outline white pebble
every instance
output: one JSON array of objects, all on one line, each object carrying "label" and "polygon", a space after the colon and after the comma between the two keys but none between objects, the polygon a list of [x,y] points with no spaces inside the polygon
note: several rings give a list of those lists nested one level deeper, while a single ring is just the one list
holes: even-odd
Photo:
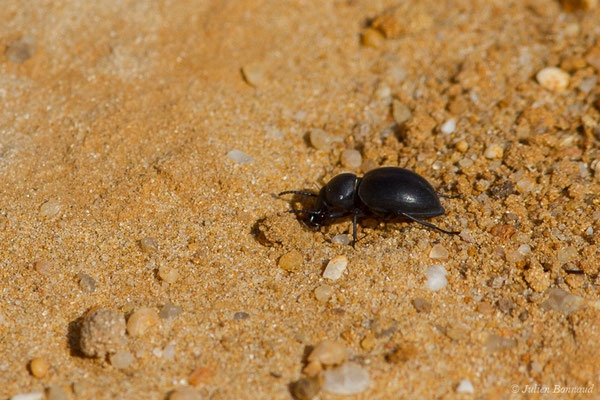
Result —
[{"label": "white pebble", "polygon": [[518,247],[517,251],[523,255],[529,255],[531,252],[531,248],[528,244],[524,244]]},{"label": "white pebble", "polygon": [[237,150],[232,150],[227,153],[227,157],[232,160],[238,163],[243,164],[249,164],[253,162],[253,158],[249,155],[241,151]]},{"label": "white pebble", "polygon": [[443,289],[448,283],[446,278],[447,272],[442,265],[434,265],[427,268],[425,272],[427,279],[426,288],[432,291],[437,291]]},{"label": "white pebble", "polygon": [[360,152],[356,150],[352,149],[347,149],[342,152],[341,157],[341,162],[344,167],[351,169],[356,169],[360,167],[362,163],[362,157]]},{"label": "white pebble", "polygon": [[589,77],[582,79],[582,80],[578,86],[579,90],[584,93],[588,93],[592,91],[596,86],[598,82],[598,77],[595,75],[591,75],[593,76]]},{"label": "white pebble", "polygon": [[457,393],[474,393],[474,389],[473,385],[470,380],[464,379],[462,380],[461,380],[456,390]]},{"label": "white pebble", "polygon": [[485,152],[485,157],[489,159],[497,159],[502,157],[503,155],[503,147],[497,144],[492,144],[487,147],[487,148]]},{"label": "white pebble", "polygon": [[456,123],[454,119],[452,118],[443,123],[440,128],[440,131],[445,134],[450,134],[454,132],[456,127]]},{"label": "white pebble", "polygon": [[570,79],[570,75],[562,69],[555,67],[546,67],[538,72],[536,76],[538,83],[545,88],[554,91],[560,91],[564,90],[568,87]]},{"label": "white pebble", "polygon": [[336,137],[321,129],[312,129],[309,134],[311,145],[315,148],[319,150],[325,151],[329,150],[334,142],[340,141],[340,138]]},{"label": "white pebble", "polygon": [[347,257],[343,255],[340,255],[335,257],[329,261],[323,274],[323,277],[328,279],[335,280],[339,279],[342,275],[348,265],[348,261]]},{"label": "white pebble", "polygon": [[332,239],[332,243],[334,243],[342,245],[346,245],[350,244],[350,238],[348,235],[344,234],[337,234],[339,235],[335,235]]},{"label": "white pebble", "polygon": [[12,400],[40,400],[44,398],[44,393],[42,392],[33,392],[31,393],[24,393],[15,395],[10,398]]},{"label": "white pebble", "polygon": [[115,353],[109,356],[109,360],[112,366],[118,369],[125,369],[129,367],[133,363],[134,359],[133,355],[127,350],[120,350]]},{"label": "white pebble", "polygon": [[370,383],[370,379],[368,373],[363,367],[356,363],[352,362],[348,362],[339,367],[327,370],[322,373],[323,381],[322,388],[323,390],[333,394],[348,395],[358,394],[366,390]]},{"label": "white pebble", "polygon": [[50,199],[44,203],[40,206],[40,215],[44,217],[53,217],[57,215],[60,211],[61,207],[61,205],[58,201],[54,199]]}]

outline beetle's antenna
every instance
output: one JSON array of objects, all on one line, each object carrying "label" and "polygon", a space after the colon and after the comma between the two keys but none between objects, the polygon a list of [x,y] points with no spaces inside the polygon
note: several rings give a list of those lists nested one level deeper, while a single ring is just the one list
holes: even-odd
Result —
[{"label": "beetle's antenna", "polygon": [[317,195],[313,193],[301,191],[291,190],[287,191],[284,191],[278,194],[278,196],[281,196],[285,194],[296,194],[313,197],[316,197]]},{"label": "beetle's antenna", "polygon": [[460,198],[460,194],[456,195],[449,195],[437,192],[435,193],[440,197],[451,199]]},{"label": "beetle's antenna", "polygon": [[405,213],[400,213],[400,215],[401,215],[416,222],[428,227],[432,228],[447,234],[458,234],[461,232],[459,231],[449,231],[427,222],[418,219]]}]

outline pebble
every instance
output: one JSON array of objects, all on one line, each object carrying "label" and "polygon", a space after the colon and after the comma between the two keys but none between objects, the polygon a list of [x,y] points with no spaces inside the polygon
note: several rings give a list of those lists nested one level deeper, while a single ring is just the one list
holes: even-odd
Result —
[{"label": "pebble", "polygon": [[84,318],[81,329],[80,338],[80,348],[85,355],[91,357],[103,357],[108,353],[112,353],[118,350],[123,344],[126,325],[124,315],[118,312],[110,309],[101,308],[88,313]]},{"label": "pebble", "polygon": [[57,215],[60,211],[61,207],[61,205],[58,201],[54,199],[50,199],[44,203],[40,206],[40,215],[44,217],[53,217]]},{"label": "pebble", "polygon": [[110,364],[114,367],[118,369],[125,369],[129,367],[133,363],[134,359],[132,353],[127,350],[120,350],[110,355],[109,358]]},{"label": "pebble", "polygon": [[234,313],[234,314],[232,318],[234,320],[245,320],[249,318],[250,316],[251,315],[247,313],[247,312],[241,311]]},{"label": "pebble", "polygon": [[536,182],[532,179],[528,177],[524,177],[517,181],[516,183],[516,187],[518,191],[524,194],[534,191],[536,188]]},{"label": "pebble", "polygon": [[318,375],[323,369],[323,367],[321,363],[317,361],[313,361],[309,363],[303,368],[302,372],[306,375],[310,377],[314,377]]},{"label": "pebble", "polygon": [[398,100],[394,100],[392,104],[392,115],[395,122],[399,125],[401,125],[406,122],[412,118],[412,113],[405,104]]},{"label": "pebble", "polygon": [[505,314],[511,314],[511,313],[515,307],[514,303],[511,299],[507,298],[502,298],[498,300],[497,304],[499,309]]},{"label": "pebble", "polygon": [[300,268],[304,260],[302,255],[298,250],[293,250],[281,256],[278,262],[279,267],[286,271],[291,272],[295,271]]},{"label": "pebble", "polygon": [[161,309],[159,313],[159,317],[164,320],[167,320],[172,319],[178,316],[182,313],[182,308],[173,304],[169,303],[166,303]]},{"label": "pebble", "polygon": [[368,47],[377,48],[381,47],[384,42],[385,42],[385,38],[381,31],[373,28],[368,28],[363,32],[361,39],[361,45]]},{"label": "pebble", "polygon": [[474,393],[474,389],[473,385],[470,380],[464,379],[459,382],[459,383],[456,389],[457,394],[458,393],[470,393],[470,394]]},{"label": "pebble", "polygon": [[341,162],[344,167],[351,169],[357,169],[361,166],[362,162],[362,156],[360,152],[354,149],[347,149],[341,152]]},{"label": "pebble", "polygon": [[514,339],[507,338],[494,334],[488,336],[485,342],[485,347],[491,352],[499,352],[515,347],[517,344]]},{"label": "pebble", "polygon": [[368,351],[372,350],[375,346],[376,344],[376,340],[374,335],[370,332],[368,332],[360,343],[362,349]]},{"label": "pebble", "polygon": [[450,134],[454,132],[456,127],[456,123],[455,119],[451,118],[442,124],[440,128],[440,131],[445,134]]},{"label": "pebble", "polygon": [[82,290],[82,291],[90,293],[95,291],[96,289],[96,281],[90,276],[84,273],[79,273],[78,272],[77,277],[79,280],[79,285]]},{"label": "pebble", "polygon": [[50,273],[53,267],[53,265],[50,261],[44,260],[39,261],[35,262],[34,267],[35,271],[43,275],[46,275]]},{"label": "pebble", "polygon": [[346,361],[348,354],[346,347],[340,342],[332,340],[324,340],[317,345],[312,351],[307,359],[309,362],[316,361],[324,365],[338,365]]},{"label": "pebble", "polygon": [[43,378],[47,373],[49,368],[49,364],[48,363],[45,359],[38,357],[31,359],[29,366],[30,371],[33,376],[37,378]]},{"label": "pebble", "polygon": [[426,288],[432,291],[437,291],[443,289],[448,283],[446,276],[447,272],[442,265],[434,265],[427,268],[425,272],[427,279]]},{"label": "pebble", "polygon": [[565,90],[568,86],[570,81],[570,75],[563,70],[557,67],[546,67],[538,72],[536,76],[538,83],[543,87],[550,90],[555,91],[561,91]]},{"label": "pebble", "polygon": [[579,256],[579,254],[576,249],[572,246],[568,246],[561,249],[558,253],[558,260],[561,264],[565,264],[569,262],[577,260]]},{"label": "pebble", "polygon": [[315,298],[320,302],[323,303],[327,303],[333,294],[333,288],[328,285],[324,284],[317,287],[314,291]]},{"label": "pebble", "polygon": [[423,298],[418,297],[420,298],[417,298],[413,299],[412,303],[418,313],[429,313],[431,310],[431,306],[430,302]]},{"label": "pebble", "polygon": [[68,400],[69,398],[66,393],[61,386],[55,385],[50,385],[47,389],[47,395],[46,400]]},{"label": "pebble", "polygon": [[146,253],[152,253],[157,251],[158,249],[158,243],[156,239],[156,238],[149,236],[141,239],[140,238],[139,244],[142,251]]},{"label": "pebble", "polygon": [[583,298],[572,294],[560,288],[548,288],[545,293],[548,297],[541,305],[546,311],[552,310],[560,312],[565,314],[569,314],[581,308],[584,304],[584,300]]},{"label": "pebble", "polygon": [[502,158],[504,150],[503,147],[497,144],[490,144],[486,149],[485,154],[484,154],[486,158],[491,159],[497,159]]},{"label": "pebble", "polygon": [[226,156],[231,160],[238,163],[243,164],[249,164],[253,162],[253,158],[249,155],[239,150],[233,150],[229,151]]},{"label": "pebble", "polygon": [[167,283],[172,284],[178,281],[180,277],[180,275],[179,271],[175,268],[171,267],[167,265],[161,265],[158,270],[158,277],[163,281]]},{"label": "pebble", "polygon": [[351,240],[349,236],[345,234],[336,234],[332,239],[332,243],[334,243],[342,245],[342,246],[349,245]]},{"label": "pebble", "polygon": [[490,314],[494,312],[494,308],[487,302],[483,301],[478,305],[477,310],[478,312],[482,314]]},{"label": "pebble", "polygon": [[14,395],[9,399],[12,400],[40,400],[44,399],[44,393],[42,392],[31,392],[29,393],[23,393]]},{"label": "pebble", "polygon": [[461,140],[456,143],[456,149],[461,152],[464,153],[468,150],[469,146],[468,144],[465,140]]},{"label": "pebble", "polygon": [[597,75],[593,75],[593,76],[582,79],[578,86],[578,88],[581,92],[586,93],[586,94],[591,92],[596,86],[598,82],[598,77]]},{"label": "pebble", "polygon": [[316,377],[308,377],[306,378],[302,378],[290,384],[290,391],[293,397],[298,400],[311,400],[320,392],[321,386],[319,379]]},{"label": "pebble", "polygon": [[393,364],[400,364],[404,363],[413,358],[418,354],[418,349],[412,344],[408,343],[400,346],[390,353],[386,355],[386,361]]},{"label": "pebble", "polygon": [[343,255],[339,255],[330,260],[325,269],[323,276],[324,278],[332,280],[336,280],[340,278],[347,267],[348,261],[347,257]]},{"label": "pebble", "polygon": [[579,10],[588,11],[593,9],[598,5],[598,0],[561,0],[561,5],[567,12],[571,12]]},{"label": "pebble", "polygon": [[8,60],[15,63],[22,63],[32,57],[36,50],[36,43],[34,38],[30,36],[24,36],[11,43],[6,47],[5,54]]},{"label": "pebble", "polygon": [[449,253],[441,244],[437,244],[432,247],[432,248],[430,252],[429,257],[433,259],[447,259],[449,254]]},{"label": "pebble", "polygon": [[383,100],[389,100],[392,94],[392,91],[390,87],[386,85],[385,85],[378,87],[379,88],[375,91],[375,95],[378,99]]},{"label": "pebble", "polygon": [[262,63],[252,63],[242,67],[242,73],[244,78],[246,82],[253,86],[259,86],[266,81],[266,69]]},{"label": "pebble", "polygon": [[141,308],[132,313],[127,322],[127,331],[129,335],[134,337],[138,337],[144,334],[149,328],[158,323],[159,317],[157,313],[153,309],[149,308]]},{"label": "pebble", "polygon": [[356,363],[352,362],[348,362],[338,367],[323,371],[322,376],[323,380],[322,385],[322,389],[327,392],[334,394],[347,395],[351,395],[360,393],[366,390],[370,383],[370,379],[368,373],[363,367]]},{"label": "pebble", "polygon": [[182,387],[169,392],[168,400],[201,400],[202,398],[197,390],[191,387]]},{"label": "pebble", "polygon": [[188,377],[188,383],[194,387],[198,387],[207,384],[211,380],[213,375],[213,370],[210,368],[203,365],[196,367]]},{"label": "pebble", "polygon": [[334,142],[339,141],[339,138],[332,135],[322,129],[315,128],[310,131],[309,136],[311,145],[317,150],[326,151],[330,150],[331,147]]}]

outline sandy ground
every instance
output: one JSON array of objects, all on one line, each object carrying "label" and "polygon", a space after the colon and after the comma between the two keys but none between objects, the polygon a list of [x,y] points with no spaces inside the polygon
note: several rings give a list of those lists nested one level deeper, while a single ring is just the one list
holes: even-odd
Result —
[{"label": "sandy ground", "polygon": [[[556,1],[316,0],[47,1],[21,2],[6,0],[0,10],[0,155],[0,398],[60,386],[53,398],[160,399],[191,382],[203,399],[291,399],[288,384],[303,377],[306,353],[323,339],[338,339],[370,376],[369,389],[351,398],[600,398],[600,316],[598,294],[600,255],[600,111],[600,7],[568,13]],[[356,248],[332,243],[333,236],[351,232],[349,220],[312,232],[287,210],[299,202],[273,195],[285,189],[316,189],[342,171],[360,174],[381,164],[407,167],[426,177],[437,189],[462,196],[442,201],[448,213],[430,222],[463,232],[453,237],[412,223],[363,220]],[[122,368],[105,357],[85,357],[79,348],[80,322],[90,309],[109,308],[127,317],[141,307],[160,312],[166,303],[182,307],[180,316],[159,320],[140,336],[125,335],[122,350],[134,358]],[[559,65],[571,78],[565,91],[544,88],[535,78],[538,70]],[[321,277],[328,260],[342,254],[350,260],[344,276],[333,282]],[[441,264],[447,272],[448,285],[436,292],[427,288],[426,269]],[[315,127],[340,138],[327,150],[311,147],[308,133]],[[339,162],[343,149],[358,149],[363,165],[352,170]],[[278,258],[295,249],[304,261],[293,272],[282,269]],[[50,370],[36,378],[30,371],[33,358],[45,360]],[[250,163],[239,163],[226,156],[233,149],[253,157]],[[547,394],[556,387],[588,389],[586,394]],[[330,300],[316,299],[314,290],[326,284],[333,288]],[[408,120],[398,124],[392,111],[404,105],[410,112]],[[474,393],[459,393],[462,379],[471,382]],[[373,47],[360,44],[364,33],[373,34]],[[139,246],[143,238],[154,238],[156,246]],[[320,391],[319,399],[343,398]],[[160,270],[180,276],[162,280]],[[441,127],[452,119],[456,128]]]}]

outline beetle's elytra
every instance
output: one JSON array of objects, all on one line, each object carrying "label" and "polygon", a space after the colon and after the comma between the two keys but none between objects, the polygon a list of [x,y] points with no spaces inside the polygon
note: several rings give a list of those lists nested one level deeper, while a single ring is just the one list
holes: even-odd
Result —
[{"label": "beetle's elytra", "polygon": [[353,217],[353,247],[356,241],[357,233],[357,222],[359,218],[368,217],[376,217],[385,219],[394,218],[405,218],[448,234],[456,234],[460,232],[445,230],[420,219],[443,215],[445,211],[440,202],[439,197],[454,198],[459,196],[449,196],[436,192],[426,179],[411,171],[397,167],[381,167],[368,172],[361,178],[351,173],[343,173],[334,177],[316,194],[308,192],[294,190],[281,192],[280,196],[288,193],[317,197],[314,210],[290,210],[289,212],[307,214],[306,224],[316,229],[321,226],[330,224],[336,219],[349,216]]}]

